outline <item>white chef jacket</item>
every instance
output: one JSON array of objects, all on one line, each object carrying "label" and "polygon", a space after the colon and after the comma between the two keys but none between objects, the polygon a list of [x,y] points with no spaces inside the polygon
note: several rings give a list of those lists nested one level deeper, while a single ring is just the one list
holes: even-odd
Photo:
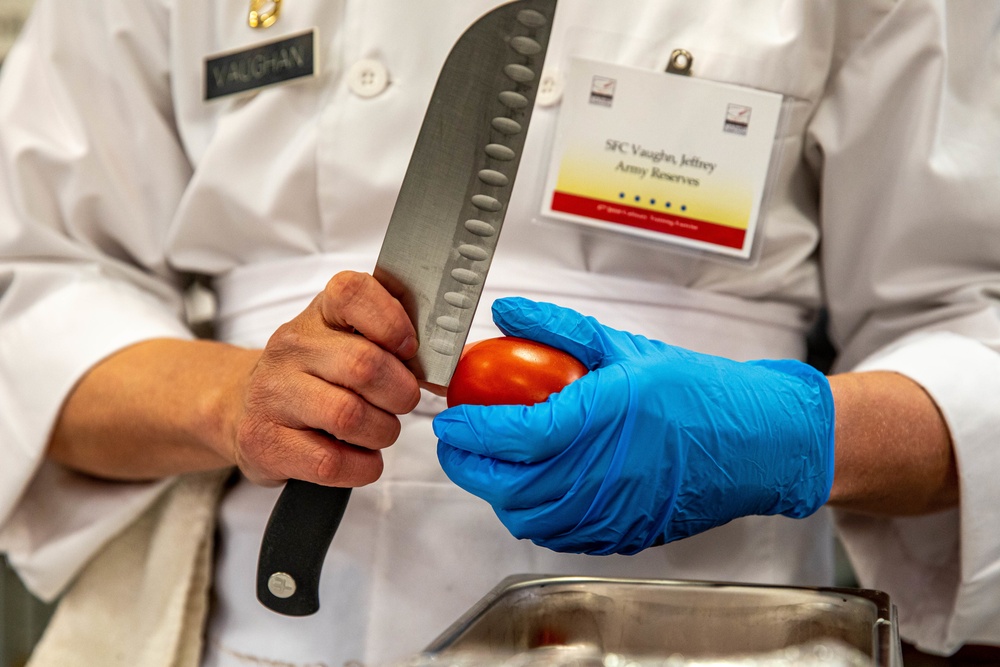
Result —
[{"label": "white chef jacket", "polygon": [[[1000,533],[996,532],[1000,463],[992,452],[1000,422],[994,399],[1000,388],[1000,234],[997,230],[1000,73],[996,32],[1000,7],[960,1],[840,2],[565,0],[558,10],[544,76],[551,86],[535,112],[522,165],[472,338],[489,335],[488,301],[503,294],[522,294],[575,307],[617,327],[736,359],[804,356],[804,334],[817,306],[827,306],[841,369],[892,369],[916,379],[935,399],[951,430],[961,475],[961,509],[918,519],[837,518],[862,584],[888,591],[899,607],[903,635],[929,651],[950,652],[964,642],[1000,642]],[[288,0],[276,25],[262,32],[246,27],[247,0],[96,0],[70,13],[57,0],[42,0],[0,74],[0,479],[0,543],[31,589],[46,599],[59,594],[87,560],[156,498],[166,483],[110,484],[73,474],[44,461],[45,443],[62,400],[86,369],[125,345],[155,337],[189,337],[180,297],[187,275],[208,275],[219,294],[219,335],[236,344],[260,345],[339,269],[371,270],[437,73],[453,41],[495,1]],[[386,662],[419,649],[503,576],[512,572],[571,572],[812,584],[830,583],[830,529],[825,511],[805,520],[750,516],[699,536],[628,558],[561,556],[512,540],[482,502],[449,485],[437,467],[429,421],[439,404],[427,397],[387,454],[384,479],[356,493],[324,567],[321,613],[305,620],[277,617],[253,602],[253,570],[261,531],[276,493],[240,482],[226,495],[219,512],[220,544],[205,664]],[[776,141],[779,168],[768,194],[760,259],[752,268],[710,261],[653,244],[547,223],[541,213],[541,190],[560,106],[557,92],[574,55],[661,71],[675,47],[693,52],[698,77],[781,93],[786,120]],[[204,100],[204,57],[314,27],[319,30],[320,76],[210,103]],[[359,61],[386,71],[385,86],[361,91],[356,76]]]}]

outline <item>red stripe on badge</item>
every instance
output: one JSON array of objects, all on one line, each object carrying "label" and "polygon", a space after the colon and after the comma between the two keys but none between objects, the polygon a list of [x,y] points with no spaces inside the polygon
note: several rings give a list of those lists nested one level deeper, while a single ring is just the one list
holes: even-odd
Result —
[{"label": "red stripe on badge", "polygon": [[552,207],[554,211],[667,234],[705,242],[724,247],[739,249],[743,247],[747,231],[719,224],[617,203],[611,203],[556,191],[553,196]]}]

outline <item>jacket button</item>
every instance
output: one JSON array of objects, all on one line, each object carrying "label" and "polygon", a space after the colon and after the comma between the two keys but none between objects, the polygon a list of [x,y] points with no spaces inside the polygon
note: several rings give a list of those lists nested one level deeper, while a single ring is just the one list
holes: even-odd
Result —
[{"label": "jacket button", "polygon": [[385,65],[378,60],[364,59],[353,64],[348,71],[347,76],[348,87],[354,94],[362,98],[372,98],[382,93],[389,86],[389,73]]},{"label": "jacket button", "polygon": [[537,102],[539,106],[546,107],[550,107],[557,104],[561,101],[564,90],[564,83],[563,78],[560,72],[556,70],[545,70],[542,75],[539,85],[537,95]]}]

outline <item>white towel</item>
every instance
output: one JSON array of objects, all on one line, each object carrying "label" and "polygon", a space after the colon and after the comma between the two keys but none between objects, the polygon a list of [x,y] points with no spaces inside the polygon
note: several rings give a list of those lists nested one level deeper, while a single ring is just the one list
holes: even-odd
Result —
[{"label": "white towel", "polygon": [[219,497],[228,470],[182,476],[134,523],[116,537],[88,564],[62,599],[27,667],[196,667],[200,664],[212,569],[213,538]]}]

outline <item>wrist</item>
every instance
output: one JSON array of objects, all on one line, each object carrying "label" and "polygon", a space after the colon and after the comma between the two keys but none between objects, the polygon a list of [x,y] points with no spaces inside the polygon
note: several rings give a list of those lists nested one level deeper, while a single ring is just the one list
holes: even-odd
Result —
[{"label": "wrist", "polygon": [[246,391],[251,376],[260,356],[260,350],[241,348],[226,344],[205,341],[201,343],[212,348],[205,351],[216,360],[208,368],[193,420],[191,438],[203,448],[215,454],[224,465],[237,465],[236,447],[238,426],[243,414]]},{"label": "wrist", "polygon": [[837,407],[837,469],[829,504],[837,508],[877,515],[919,515],[955,507],[959,501],[958,467],[948,426],[933,400],[921,386],[906,376],[887,371],[869,371],[839,374],[830,379]]},{"label": "wrist", "polygon": [[175,339],[153,339],[130,345],[98,363],[83,376],[67,398],[53,428],[47,452],[49,458],[69,468],[100,478],[123,480],[148,480],[184,473],[232,466],[235,424],[239,417],[246,379],[252,371],[260,353],[210,341]]},{"label": "wrist", "polygon": [[773,508],[763,514],[780,514],[794,518],[805,518],[816,512],[829,501],[835,477],[835,402],[829,379],[823,373],[803,362],[792,360],[769,360],[754,362],[778,374],[772,377],[773,398],[767,419],[770,427],[763,434],[770,442],[761,443],[766,448],[781,447],[782,454],[774,469],[774,489],[784,489]]}]

